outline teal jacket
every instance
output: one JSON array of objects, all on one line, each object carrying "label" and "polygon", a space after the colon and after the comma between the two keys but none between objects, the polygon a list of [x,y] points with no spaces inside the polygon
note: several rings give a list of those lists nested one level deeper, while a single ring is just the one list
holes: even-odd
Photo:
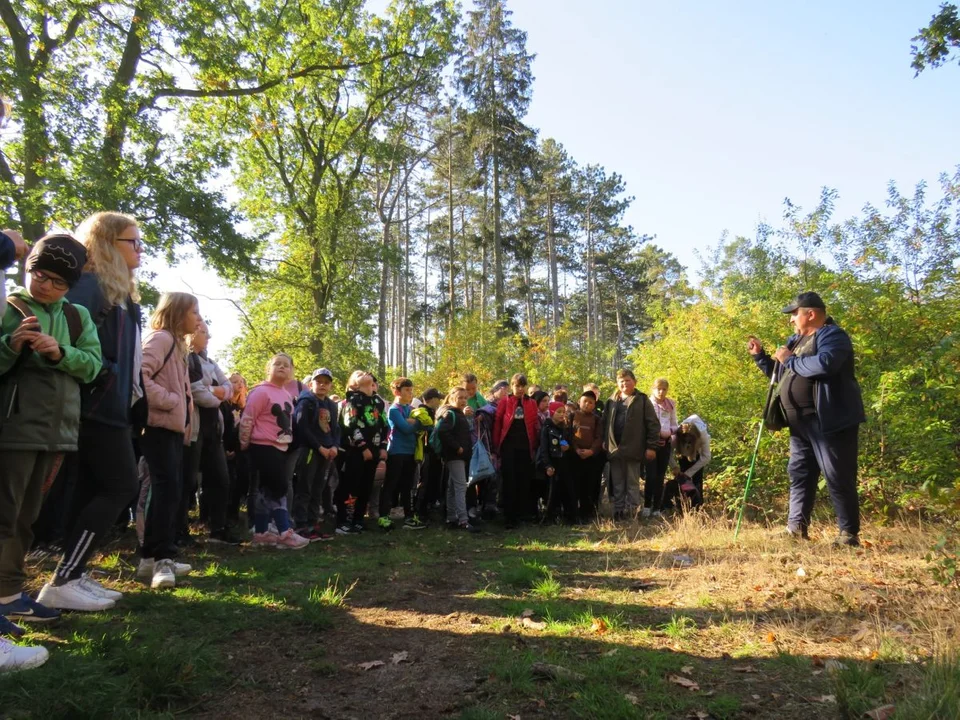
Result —
[{"label": "teal jacket", "polygon": [[35,301],[24,288],[18,288],[11,294],[25,301],[39,321],[42,332],[53,336],[60,344],[63,358],[55,363],[32,351],[26,351],[21,361],[10,345],[10,337],[22,320],[20,312],[8,311],[0,323],[0,450],[26,450],[64,452],[76,450],[80,418],[80,383],[91,383],[101,370],[101,351],[97,330],[86,308],[75,305],[82,322],[82,332],[75,346],[71,346],[69,329],[62,307],[66,300],[61,300],[46,306]]}]

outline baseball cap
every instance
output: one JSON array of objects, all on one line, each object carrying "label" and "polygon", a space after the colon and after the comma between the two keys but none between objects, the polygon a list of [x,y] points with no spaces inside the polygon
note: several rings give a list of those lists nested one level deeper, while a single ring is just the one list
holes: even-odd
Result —
[{"label": "baseball cap", "polygon": [[782,313],[792,313],[799,308],[816,308],[826,310],[826,306],[820,296],[815,292],[802,292],[787,306],[782,309]]},{"label": "baseball cap", "polygon": [[332,380],[333,376],[332,372],[327,368],[319,368],[314,370],[310,377],[311,380],[316,378],[320,376],[324,376]]},{"label": "baseball cap", "polygon": [[505,380],[498,380],[492,387],[490,393],[494,393],[501,389],[509,387],[509,383]]}]

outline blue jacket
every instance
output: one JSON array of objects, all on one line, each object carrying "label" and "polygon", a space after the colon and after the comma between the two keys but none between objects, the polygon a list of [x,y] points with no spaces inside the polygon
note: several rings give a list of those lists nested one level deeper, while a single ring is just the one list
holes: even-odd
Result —
[{"label": "blue jacket", "polygon": [[[109,305],[100,287],[96,273],[84,272],[79,280],[68,292],[66,297],[72,304],[86,307],[96,327],[102,350],[102,370],[94,382],[84,385],[81,390],[82,418],[96,421],[112,427],[127,427],[132,424],[131,402],[134,379],[133,372],[138,344],[138,332],[141,321],[141,307],[128,298],[126,307]],[[142,374],[135,380],[142,388]]]},{"label": "blue jacket", "polygon": [[[328,397],[321,400],[309,389],[304,389],[297,399],[294,411],[294,438],[297,446],[317,450],[322,447],[327,448],[340,446],[341,438],[337,404]],[[321,417],[322,410],[328,411]],[[329,430],[324,430],[325,425]]]},{"label": "blue jacket", "polygon": [[391,431],[387,449],[388,455],[414,455],[416,444],[416,434],[421,428],[417,425],[411,425],[407,421],[412,411],[411,405],[403,406],[395,403],[390,406],[388,413],[388,423]]},{"label": "blue jacket", "polygon": [[[815,408],[823,433],[831,433],[865,422],[865,413],[860,388],[854,376],[855,360],[853,346],[849,335],[829,318],[827,323],[815,332],[817,354],[803,357],[791,356],[783,366],[799,375],[813,380]],[[765,352],[752,356],[758,367],[770,378],[776,362]],[[787,342],[787,347],[793,348],[801,337],[794,334]]]}]

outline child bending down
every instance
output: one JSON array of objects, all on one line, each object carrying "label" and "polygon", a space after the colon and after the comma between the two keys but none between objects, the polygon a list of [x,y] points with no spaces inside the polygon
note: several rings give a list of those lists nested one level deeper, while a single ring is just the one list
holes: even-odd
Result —
[{"label": "child bending down", "polygon": [[[272,357],[266,368],[266,381],[250,392],[240,423],[240,447],[248,452],[253,469],[259,473],[259,487],[254,514],[254,534],[252,545],[290,549],[303,549],[310,541],[296,533],[291,527],[287,504],[287,451],[293,439],[292,422],[294,398],[285,387],[292,379],[293,361],[288,355],[280,353]],[[276,525],[276,534],[268,528],[271,517]]]}]

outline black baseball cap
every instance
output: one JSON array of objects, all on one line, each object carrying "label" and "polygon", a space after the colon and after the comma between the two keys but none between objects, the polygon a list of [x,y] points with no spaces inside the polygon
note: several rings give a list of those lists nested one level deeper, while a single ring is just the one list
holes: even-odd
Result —
[{"label": "black baseball cap", "polygon": [[799,308],[814,308],[826,310],[826,307],[821,297],[815,292],[802,292],[787,306],[782,309],[782,312],[786,314],[792,313]]}]

